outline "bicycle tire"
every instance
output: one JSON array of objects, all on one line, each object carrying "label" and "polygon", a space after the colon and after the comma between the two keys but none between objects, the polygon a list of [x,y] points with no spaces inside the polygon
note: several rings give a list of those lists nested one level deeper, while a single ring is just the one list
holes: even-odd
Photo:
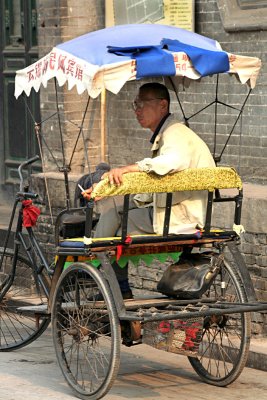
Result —
[{"label": "bicycle tire", "polygon": [[[48,326],[50,321],[50,317],[43,314],[38,315],[29,311],[25,312],[18,310],[20,307],[44,305],[47,304],[47,299],[41,288],[37,286],[32,267],[28,259],[18,253],[14,280],[11,286],[8,290],[0,304],[0,351],[10,351],[21,348],[29,344],[40,336]],[[7,278],[11,277],[11,268],[15,250],[7,248],[7,249],[0,248],[0,259],[4,258],[0,270],[0,286]],[[5,287],[0,291],[0,297],[3,292]]]},{"label": "bicycle tire", "polygon": [[[205,317],[201,344],[199,350],[198,358],[188,357],[192,366],[199,376],[207,383],[217,386],[223,387],[229,385],[238,378],[246,364],[249,351],[251,332],[251,320],[250,313],[238,313],[234,314],[219,316]],[[214,297],[218,300],[222,299],[220,286],[224,286],[221,282],[225,282],[225,295],[223,296],[226,301],[243,303],[247,302],[247,297],[245,287],[240,275],[235,267],[224,260],[221,270],[211,287],[205,295],[207,297]]]},{"label": "bicycle tire", "polygon": [[79,398],[97,400],[103,397],[110,389],[117,375],[120,361],[120,349],[121,337],[119,320],[110,289],[101,272],[90,265],[83,263],[74,263],[63,272],[58,281],[53,300],[52,311],[52,331],[54,344],[58,362],[64,377],[71,388]]}]

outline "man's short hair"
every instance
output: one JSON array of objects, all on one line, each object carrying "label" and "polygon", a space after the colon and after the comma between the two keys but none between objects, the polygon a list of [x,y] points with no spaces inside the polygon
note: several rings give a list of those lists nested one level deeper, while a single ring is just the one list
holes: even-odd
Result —
[{"label": "man's short hair", "polygon": [[166,86],[160,83],[156,82],[150,82],[152,83],[147,83],[142,85],[139,89],[139,93],[141,93],[145,91],[147,92],[151,92],[158,98],[166,99],[168,103],[169,106],[170,104],[170,95],[168,90]]}]

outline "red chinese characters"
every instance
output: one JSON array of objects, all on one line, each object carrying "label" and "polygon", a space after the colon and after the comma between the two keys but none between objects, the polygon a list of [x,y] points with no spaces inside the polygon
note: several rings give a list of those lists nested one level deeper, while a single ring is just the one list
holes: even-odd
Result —
[{"label": "red chinese characters", "polygon": [[30,69],[32,70],[27,71],[28,78],[28,82],[29,82],[35,79],[34,69]]},{"label": "red chinese characters", "polygon": [[57,62],[58,67],[56,68],[59,70],[63,70],[61,71],[65,72],[65,62],[67,57],[65,56],[59,55],[58,60],[58,64]]},{"label": "red chinese characters", "polygon": [[49,56],[49,68],[52,70],[54,70],[55,66],[56,58],[56,54],[55,52],[51,52]]},{"label": "red chinese characters", "polygon": [[83,74],[83,70],[80,65],[77,65],[76,67],[75,78],[76,78],[81,81],[82,81]]},{"label": "red chinese characters", "polygon": [[67,65],[66,70],[66,74],[71,74],[69,75],[74,76],[75,70],[75,65],[76,63],[74,59],[69,59]]},{"label": "red chinese characters", "polygon": [[42,62],[40,61],[41,62],[37,62],[35,65],[35,76],[39,78],[41,76],[42,70]]},{"label": "red chinese characters", "polygon": [[174,59],[176,71],[180,71],[185,72],[189,66],[190,65],[190,61],[188,55],[184,53],[174,54]]},{"label": "red chinese characters", "polygon": [[69,57],[56,51],[53,51],[45,57],[36,63],[34,64],[34,68],[32,67],[26,71],[27,76],[28,78],[28,82],[36,80],[45,75],[49,71],[62,71],[65,75],[69,75],[73,77],[77,80],[82,81],[83,79],[83,67],[79,64],[77,62],[74,57]]}]

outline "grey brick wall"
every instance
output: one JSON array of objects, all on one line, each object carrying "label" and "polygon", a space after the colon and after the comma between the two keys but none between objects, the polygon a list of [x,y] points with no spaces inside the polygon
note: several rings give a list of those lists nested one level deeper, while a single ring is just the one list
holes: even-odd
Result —
[{"label": "grey brick wall", "polygon": [[[256,87],[250,96],[241,119],[237,124],[221,160],[221,165],[231,165],[236,167],[245,181],[255,183],[267,184],[267,125],[266,108],[267,104],[266,77],[267,72],[266,61],[266,51],[267,31],[239,32],[228,33],[224,30],[216,0],[196,0],[196,32],[219,41],[224,50],[238,54],[258,57],[262,60],[263,64]],[[148,150],[147,139],[150,135],[139,128],[132,114],[128,100],[132,99],[136,90],[140,83],[133,82],[128,84],[116,97],[109,94],[109,101],[116,104],[109,110],[109,125],[109,152],[110,162],[115,165],[120,165],[141,158]],[[189,89],[179,93],[187,116],[197,111],[215,98],[215,78],[204,78],[201,83],[192,83]],[[239,83],[235,77],[223,76],[219,80],[219,100],[235,107],[240,108],[249,88]],[[214,108],[211,107],[191,120],[190,125],[209,145],[213,152],[214,142]],[[234,123],[237,113],[221,105],[218,110],[217,145],[216,153],[220,154]],[[127,146],[130,140],[132,151],[121,154],[118,150]],[[174,100],[173,111],[178,109]],[[181,117],[181,113],[177,112],[177,116]]]},{"label": "grey brick wall", "polygon": [[[265,110],[267,105],[266,78],[266,53],[267,31],[225,32],[216,0],[196,0],[196,32],[219,40],[224,50],[242,55],[256,56],[262,59],[263,65],[256,87],[251,94],[242,117],[238,123],[222,156],[221,165],[234,165],[246,182],[267,184],[267,119]],[[62,42],[84,33],[104,27],[104,0],[85,0],[78,3],[73,0],[66,0],[59,3],[53,0],[47,1],[39,0],[39,38],[40,56],[50,51],[52,45]],[[107,113],[106,124],[108,141],[107,152],[109,162],[114,166],[126,164],[142,158],[149,153],[148,139],[150,135],[139,127],[131,108],[131,102],[141,82],[129,82],[117,96],[107,92]],[[66,122],[66,118],[78,125],[82,118],[82,114],[86,104],[86,96],[76,96],[75,89],[69,92],[64,88],[59,91],[60,108],[65,111],[62,117],[67,158],[70,156],[77,130],[74,133],[74,126]],[[192,83],[188,89],[179,93],[186,115],[189,116],[213,100],[215,96],[215,77],[203,79],[201,83]],[[91,102],[85,125],[89,160],[93,167],[100,161],[100,98]],[[239,83],[235,77],[221,76],[219,80],[219,99],[239,109],[248,91],[247,86]],[[214,106],[190,120],[190,125],[208,144],[213,152],[214,146]],[[237,112],[223,106],[219,106],[216,145],[216,153],[220,154],[234,123]],[[47,90],[42,90],[41,99],[42,118],[46,118],[55,111],[54,82],[49,82]],[[58,132],[59,126],[54,118],[43,125],[43,131],[47,133],[47,140],[55,152],[57,160],[61,158],[61,146],[57,136],[50,131]],[[82,172],[85,168],[84,145],[80,139],[72,164],[73,172]],[[177,118],[183,118],[174,97],[172,111],[177,113]],[[49,166],[53,167],[54,163],[50,155],[46,153]]]},{"label": "grey brick wall", "polygon": [[[245,233],[242,239],[241,248],[245,261],[252,278],[252,280],[257,298],[262,301],[267,301],[267,234],[259,234]],[[254,334],[260,334],[267,335],[267,318],[266,313],[252,313],[253,329]]]},{"label": "grey brick wall", "polygon": [[[216,0],[196,0],[196,32],[217,39],[221,44],[224,50],[242,55],[255,56],[261,58],[263,65],[257,84],[248,101],[243,116],[233,133],[222,159],[221,165],[229,164],[237,168],[245,182],[267,184],[267,123],[266,108],[267,104],[266,77],[267,72],[266,61],[267,30],[234,32],[229,33],[224,30]],[[38,13],[40,56],[48,53],[53,45],[84,33],[104,27],[104,0],[87,0],[76,2],[72,0],[59,1],[53,0],[40,0]],[[141,82],[128,82],[117,96],[107,92],[107,111],[106,120],[108,143],[107,149],[108,159],[112,166],[124,165],[141,159],[149,153],[149,143],[150,134],[139,127],[131,107],[131,103]],[[249,229],[242,239],[241,250],[250,271],[259,299],[266,300],[267,252],[266,235],[256,229]],[[86,102],[86,96],[77,96],[74,90],[69,92],[64,88],[59,90],[59,105],[62,112],[62,121],[67,160],[70,156],[75,140],[75,133],[66,120],[70,119],[79,125]],[[215,77],[203,79],[201,83],[192,83],[188,89],[179,92],[187,117],[213,100],[215,95]],[[100,160],[100,99],[90,102],[88,118],[86,120],[85,129],[89,158],[92,169]],[[154,291],[158,280],[166,266],[155,263],[148,269],[141,265],[130,268],[130,279],[136,291]],[[220,76],[219,99],[239,108],[248,91],[247,85],[241,85],[234,77]],[[214,146],[214,111],[211,107],[190,121],[191,126],[208,144],[212,151]],[[217,135],[217,154],[221,151],[232,127],[235,112],[223,106],[219,109]],[[55,153],[55,158],[61,163],[62,153],[58,134],[59,126],[57,119],[49,119],[42,127],[46,139]],[[45,215],[41,218],[38,229],[48,257],[53,258],[53,229],[49,218]],[[55,112],[55,95],[53,81],[46,90],[41,90],[41,110],[43,119]],[[77,151],[73,161],[72,172],[78,174],[86,170],[83,143],[79,141]],[[265,315],[258,313],[253,316],[253,332],[259,334],[266,334],[267,321]],[[55,170],[55,163],[49,153],[45,152],[45,159],[48,166]],[[182,118],[173,96],[172,112],[177,113],[177,118]],[[248,211],[246,221],[253,217]],[[255,205],[251,199],[252,210]],[[222,213],[221,220],[225,219]]]},{"label": "grey brick wall", "polygon": [[[59,110],[63,112],[60,113],[60,125],[58,119],[56,116],[51,118],[49,117],[56,112],[56,102],[55,85],[53,81],[49,81],[46,90],[41,90],[41,110],[42,120],[47,120],[42,125],[42,133],[46,142],[52,151],[53,155],[44,147],[44,156],[45,164],[49,170],[57,170],[55,159],[61,166],[63,161],[62,152],[62,147],[64,148],[66,164],[72,159],[71,168],[72,172],[77,173],[82,173],[85,169],[88,171],[84,149],[84,147],[90,147],[88,154],[90,164],[93,168],[100,160],[100,102],[99,98],[89,104],[87,115],[84,122],[84,128],[85,146],[81,134],[73,158],[72,154],[79,132],[79,130],[88,98],[87,94],[78,95],[75,88],[69,92],[66,85],[61,88],[57,87]],[[50,52],[53,46],[71,39],[75,37],[104,27],[104,0],[82,0],[78,2],[71,0],[65,0],[60,2],[53,0],[49,1],[39,0],[38,17],[39,51],[40,58]],[[59,130],[61,124],[63,134],[63,147],[60,140]]]}]

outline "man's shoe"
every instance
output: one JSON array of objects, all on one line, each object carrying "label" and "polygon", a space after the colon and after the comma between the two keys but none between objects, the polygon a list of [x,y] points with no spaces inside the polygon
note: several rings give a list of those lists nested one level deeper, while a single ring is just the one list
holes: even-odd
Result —
[{"label": "man's shoe", "polygon": [[124,300],[131,299],[133,298],[133,294],[131,289],[128,290],[124,292],[122,292],[122,296]]}]

